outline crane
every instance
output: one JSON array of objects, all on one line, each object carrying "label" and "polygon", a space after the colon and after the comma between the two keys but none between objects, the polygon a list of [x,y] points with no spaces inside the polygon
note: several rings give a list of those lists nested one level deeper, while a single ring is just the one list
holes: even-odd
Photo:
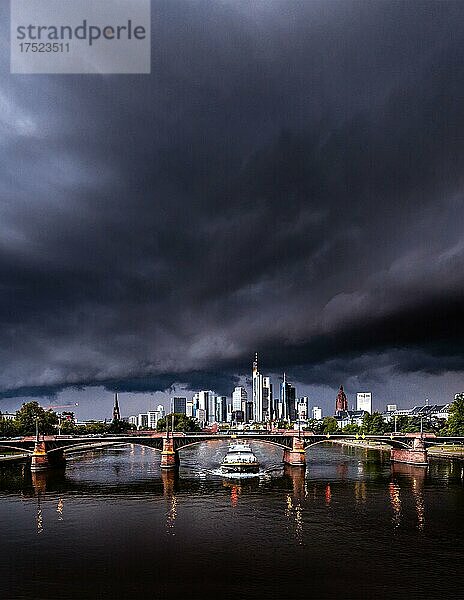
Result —
[{"label": "crane", "polygon": [[46,407],[46,410],[51,410],[67,408],[74,406],[78,406],[80,404],[77,402],[73,403],[69,403],[61,405],[48,405],[50,406]]}]

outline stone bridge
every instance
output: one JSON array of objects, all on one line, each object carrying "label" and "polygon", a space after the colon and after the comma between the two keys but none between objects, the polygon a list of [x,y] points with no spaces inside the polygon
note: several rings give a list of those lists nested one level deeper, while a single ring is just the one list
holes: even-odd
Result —
[{"label": "stone bridge", "polygon": [[42,436],[0,440],[0,448],[7,448],[29,453],[31,457],[31,471],[39,471],[65,463],[65,452],[89,449],[98,446],[118,444],[134,444],[151,447],[161,452],[161,468],[175,468],[179,463],[179,451],[192,445],[215,440],[228,440],[235,439],[262,442],[283,448],[283,463],[294,466],[304,466],[306,462],[306,449],[311,446],[329,441],[339,443],[357,440],[365,442],[381,442],[391,448],[391,461],[426,466],[428,462],[427,446],[448,442],[463,443],[464,437],[437,437],[433,434],[414,433],[410,434],[360,435],[334,434],[315,434],[310,432],[278,431],[239,431],[223,433],[172,433],[140,432],[120,435],[84,436]]}]

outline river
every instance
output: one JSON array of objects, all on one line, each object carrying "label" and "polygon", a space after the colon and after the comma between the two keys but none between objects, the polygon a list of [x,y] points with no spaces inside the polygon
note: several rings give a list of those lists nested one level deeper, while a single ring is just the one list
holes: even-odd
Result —
[{"label": "river", "polygon": [[328,444],[308,449],[306,473],[282,467],[282,450],[257,442],[251,444],[263,467],[260,476],[243,480],[225,479],[216,471],[228,445],[218,440],[182,450],[180,472],[161,472],[159,452],[135,446],[89,453],[70,458],[65,471],[32,475],[26,466],[6,464],[0,467],[0,596],[5,599],[195,599],[199,598],[280,599],[463,598],[461,571],[464,555],[464,462],[433,459],[427,469],[391,464],[387,454],[371,450],[349,448]]}]

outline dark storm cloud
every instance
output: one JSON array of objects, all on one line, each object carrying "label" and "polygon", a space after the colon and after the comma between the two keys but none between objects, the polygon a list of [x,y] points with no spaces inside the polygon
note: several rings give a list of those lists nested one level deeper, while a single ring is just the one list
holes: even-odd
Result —
[{"label": "dark storm cloud", "polygon": [[306,383],[333,383],[354,373],[367,375],[379,363],[394,373],[463,371],[464,243],[463,239],[464,117],[464,8],[461,3],[269,2],[173,2],[153,2],[152,76],[10,76],[5,48],[0,91],[0,383],[4,395],[53,392],[69,385],[103,384],[112,389],[145,391],[168,388],[175,383],[228,391],[256,348],[261,351],[271,372],[289,367]]}]

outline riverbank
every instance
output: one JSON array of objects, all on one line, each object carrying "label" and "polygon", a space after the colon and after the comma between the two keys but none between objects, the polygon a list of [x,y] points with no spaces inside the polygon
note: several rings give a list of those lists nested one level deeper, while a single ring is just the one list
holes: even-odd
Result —
[{"label": "riverbank", "polygon": [[455,460],[459,460],[464,461],[464,447],[462,446],[440,445],[442,446],[434,446],[429,448],[428,451],[429,456],[441,458],[447,458]]},{"label": "riverbank", "polygon": [[[440,445],[428,448],[428,453],[431,457],[455,459],[464,461],[464,447],[457,445],[453,446],[449,445]],[[367,440],[341,440],[334,443],[344,446],[351,447],[384,451],[391,451],[391,446],[382,442],[378,442],[373,440],[365,441]]]},{"label": "riverbank", "polygon": [[1,454],[0,457],[0,462],[7,462],[24,460],[30,458],[30,454],[28,453],[11,453],[9,454]]},{"label": "riverbank", "polygon": [[358,448],[379,450],[382,451],[390,451],[391,447],[389,445],[379,441],[371,440],[368,441],[364,440],[337,440],[335,443],[339,445]]}]

